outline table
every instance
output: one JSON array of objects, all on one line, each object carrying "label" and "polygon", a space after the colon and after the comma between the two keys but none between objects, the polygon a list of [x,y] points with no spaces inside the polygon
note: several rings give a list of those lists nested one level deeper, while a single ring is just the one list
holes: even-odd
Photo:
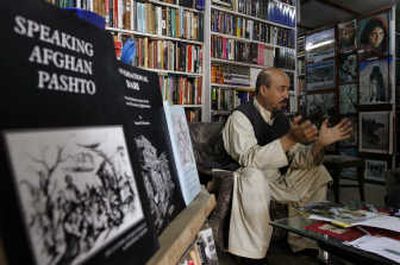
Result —
[{"label": "table", "polygon": [[306,226],[310,225],[316,221],[300,216],[295,217],[285,218],[277,220],[271,221],[271,225],[274,227],[280,228],[300,235],[317,241],[321,249],[326,251],[348,261],[352,262],[356,264],[361,264],[365,265],[370,264],[397,264],[390,260],[378,255],[358,249],[354,247],[346,245],[341,241],[337,239],[324,234],[319,233],[311,231],[305,229]]}]

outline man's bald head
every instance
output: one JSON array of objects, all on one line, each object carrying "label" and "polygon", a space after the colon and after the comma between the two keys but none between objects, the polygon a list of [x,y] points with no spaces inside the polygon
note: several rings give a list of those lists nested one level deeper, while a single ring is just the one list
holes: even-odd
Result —
[{"label": "man's bald head", "polygon": [[287,74],[282,70],[278,68],[271,67],[264,70],[260,72],[257,78],[256,85],[256,99],[261,106],[270,111],[278,111],[282,110],[287,107],[288,103],[289,93],[290,80]]},{"label": "man's bald head", "polygon": [[259,93],[261,85],[265,85],[268,89],[271,85],[273,76],[275,75],[279,75],[284,76],[288,79],[290,78],[288,76],[282,69],[274,67],[270,67],[263,70],[258,74],[256,82],[256,85],[255,89],[256,95]]}]

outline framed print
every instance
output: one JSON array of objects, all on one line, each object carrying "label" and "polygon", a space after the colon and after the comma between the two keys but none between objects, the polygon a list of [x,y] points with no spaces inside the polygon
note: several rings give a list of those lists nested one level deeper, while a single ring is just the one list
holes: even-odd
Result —
[{"label": "framed print", "polygon": [[383,182],[385,182],[385,175],[387,171],[388,165],[387,166],[387,161],[379,160],[374,160],[366,159],[365,162],[365,171],[364,178],[367,180],[373,180]]},{"label": "framed print", "polygon": [[392,88],[391,90],[390,68],[392,63],[392,57],[388,57],[382,59],[372,60],[368,60],[360,62],[359,67],[360,102],[359,100],[360,105],[391,103]]},{"label": "framed print", "polygon": [[306,36],[306,47],[305,45],[306,53],[306,59],[307,63],[314,63],[319,62],[328,58],[331,58],[335,56],[335,29],[333,28],[310,34]]},{"label": "framed print", "polygon": [[336,81],[336,65],[334,60],[330,60],[324,61],[307,65],[307,69],[306,90],[309,91],[325,89],[330,89],[335,87]]},{"label": "framed print", "polygon": [[338,43],[340,51],[341,52],[351,51],[355,49],[356,43],[356,20],[354,20],[347,22],[338,24]]},{"label": "framed print", "polygon": [[337,112],[336,105],[336,98],[335,93],[319,93],[317,94],[310,94],[306,95],[306,114],[309,119],[315,124],[316,124],[318,127],[325,118],[335,117]]},{"label": "framed print", "polygon": [[357,112],[358,98],[357,88],[358,88],[357,84],[345,84],[347,85],[343,85],[339,86],[339,110],[340,114],[348,115],[349,114],[356,114]]},{"label": "framed print", "polygon": [[393,113],[390,111],[375,111],[371,112],[359,112],[359,151],[362,152],[378,153],[383,154],[391,154],[393,149],[392,147],[393,143]]},{"label": "framed print", "polygon": [[357,82],[358,78],[358,71],[357,66],[358,68],[357,55],[355,54],[349,54],[347,55],[342,55],[340,56],[339,67],[339,82],[340,84],[349,83],[353,83]]},{"label": "framed print", "polygon": [[367,58],[380,56],[388,54],[389,46],[389,13],[383,13],[378,15],[362,19],[363,20],[358,21],[357,44],[360,54],[363,58]]}]

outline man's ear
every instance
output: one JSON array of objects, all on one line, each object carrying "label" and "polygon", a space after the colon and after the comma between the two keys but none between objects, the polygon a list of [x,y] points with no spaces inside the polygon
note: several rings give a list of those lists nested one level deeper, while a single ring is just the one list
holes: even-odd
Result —
[{"label": "man's ear", "polygon": [[264,96],[267,91],[268,87],[265,85],[261,85],[259,91],[260,95]]}]

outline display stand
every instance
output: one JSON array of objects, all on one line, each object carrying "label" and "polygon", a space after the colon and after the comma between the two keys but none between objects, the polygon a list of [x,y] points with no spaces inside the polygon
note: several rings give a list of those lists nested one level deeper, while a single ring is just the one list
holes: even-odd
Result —
[{"label": "display stand", "polygon": [[215,195],[209,194],[206,190],[202,190],[186,209],[184,209],[164,231],[159,238],[160,244],[160,248],[147,263],[147,265],[176,265],[189,247],[195,240],[198,233],[209,215],[216,205]]},{"label": "display stand", "polygon": [[6,259],[4,251],[3,242],[1,238],[0,241],[0,265],[7,265]]}]

